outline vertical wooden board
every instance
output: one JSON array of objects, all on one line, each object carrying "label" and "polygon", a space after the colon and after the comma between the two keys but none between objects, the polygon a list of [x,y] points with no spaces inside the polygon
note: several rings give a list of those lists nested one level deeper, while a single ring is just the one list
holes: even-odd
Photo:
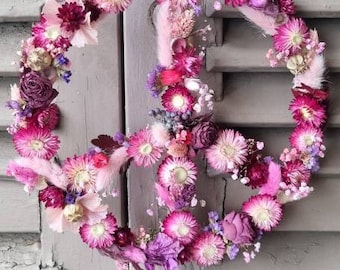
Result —
[{"label": "vertical wooden board", "polygon": [[39,204],[37,196],[37,192],[34,192],[30,195],[24,192],[22,184],[18,183],[13,180],[4,180],[0,177],[0,232],[33,232],[35,233],[40,232],[40,211]]},{"label": "vertical wooden board", "polygon": [[[153,0],[146,0],[144,1],[135,1],[125,13],[124,20],[124,35],[125,79],[126,125],[127,133],[133,133],[146,126],[147,123],[151,123],[152,119],[148,115],[149,110],[158,106],[156,100],[151,97],[145,87],[148,72],[157,64],[156,53],[156,39],[155,32],[148,18],[148,12]],[[145,228],[158,226],[157,221],[158,217],[154,191],[154,184],[156,173],[156,166],[150,169],[136,168],[133,164],[128,171],[128,186],[129,224],[132,228],[136,228],[143,224]],[[146,210],[151,207],[156,211],[153,217],[146,215]]]},{"label": "vertical wooden board", "polygon": [[[61,92],[56,102],[60,107],[62,116],[61,125],[58,131],[63,147],[59,153],[62,160],[69,156],[85,153],[90,145],[90,140],[100,134],[112,134],[122,129],[122,94],[120,50],[121,42],[121,31],[120,16],[109,16],[99,25],[99,46],[89,46],[83,49],[73,49],[66,55],[71,59],[73,76],[70,84],[60,83],[56,88]],[[43,232],[42,239],[43,255],[43,265],[51,265],[53,261],[63,265],[64,269],[77,270],[99,270],[110,269],[114,267],[114,262],[102,256],[96,251],[89,248],[83,243],[78,235],[72,235],[71,233],[59,234],[53,232],[49,229],[47,224],[43,221]],[[120,223],[125,223],[125,207],[122,203],[124,194],[118,199],[109,199],[111,209]],[[123,190],[121,181],[116,181],[116,188]]]}]

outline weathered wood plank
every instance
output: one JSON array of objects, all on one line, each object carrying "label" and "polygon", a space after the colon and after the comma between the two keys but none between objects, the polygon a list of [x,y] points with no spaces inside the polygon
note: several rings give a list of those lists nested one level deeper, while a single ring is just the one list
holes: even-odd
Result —
[{"label": "weathered wood plank", "polygon": [[2,0],[0,3],[0,22],[19,22],[38,21],[40,14],[40,9],[45,1],[43,0]]},{"label": "weathered wood plank", "polygon": [[[244,262],[242,254],[234,261],[229,261],[227,258],[224,263],[218,266],[208,268],[215,270],[233,269],[234,270],[261,270],[265,269],[276,270],[281,270],[285,269],[290,270],[317,270],[321,269],[334,270],[338,269],[339,263],[338,255],[339,253],[338,248],[340,245],[340,234],[336,232],[325,233],[309,232],[274,232],[265,234],[265,235],[261,241],[262,243],[260,252],[252,262],[248,264]],[[187,269],[200,269],[202,268],[188,266]]]},{"label": "weathered wood plank", "polygon": [[[62,148],[59,153],[62,160],[69,156],[85,153],[90,145],[90,140],[100,134],[112,134],[122,129],[123,121],[122,110],[123,106],[122,99],[122,88],[121,44],[121,32],[120,17],[111,16],[102,21],[99,30],[99,44],[95,46],[88,46],[83,49],[71,49],[68,55],[72,62],[73,74],[70,84],[60,83],[57,87],[60,93],[57,99],[62,114],[61,125],[58,131],[62,144]],[[55,261],[66,269],[79,270],[99,270],[114,269],[114,261],[102,256],[96,251],[89,248],[82,241],[78,235],[69,233],[59,234],[52,232],[44,219],[42,226],[43,233],[42,238],[42,263],[49,265],[50,261]],[[120,180],[115,180],[115,186],[121,193],[120,197],[107,199],[111,209],[120,224],[126,224],[125,214],[126,210],[124,186]]]},{"label": "weathered wood plank", "polygon": [[1,133],[0,131],[0,176],[2,176],[6,175],[5,171],[9,160],[15,158],[16,154],[16,152],[13,146],[12,140],[10,136],[6,131],[2,131]]},{"label": "weathered wood plank", "polygon": [[[294,2],[296,6],[297,12],[297,16],[308,18],[340,18],[340,4],[338,0],[325,0],[321,1],[299,0],[295,0]],[[213,7],[214,1],[207,1],[206,6],[206,12],[207,16],[215,17],[230,18],[237,18],[241,16],[238,10],[229,6],[224,5],[224,1],[220,0],[219,2],[221,2],[223,7],[220,11],[216,11]]]},{"label": "weathered wood plank", "polygon": [[11,79],[7,78],[0,78],[0,126],[0,130],[5,130],[11,123],[13,118],[9,109],[4,106],[5,102],[9,100],[10,98],[10,84],[13,84],[15,81]]},{"label": "weathered wood plank", "polygon": [[[283,67],[271,68],[268,60],[264,58],[266,53],[272,46],[272,42],[271,38],[264,38],[256,31],[245,20],[234,19],[228,21],[225,25],[224,44],[220,47],[211,47],[207,49],[206,67],[208,71],[225,72],[287,72],[287,69]],[[321,39],[327,43],[325,54],[327,61],[327,65],[331,71],[340,72],[340,54],[338,49],[340,46],[340,21],[332,19],[325,19],[323,20],[309,20],[308,24],[311,28],[315,27],[318,31]]]},{"label": "weathered wood plank", "polygon": [[[292,126],[294,124],[291,113],[288,109],[290,103],[293,97],[291,91],[293,75],[287,73],[229,73],[224,75],[224,96],[222,101],[215,103],[215,117],[217,121],[240,127],[241,126],[273,127]],[[340,78],[333,73],[329,78],[330,85],[329,127],[340,127],[340,94],[335,87],[340,84]]]},{"label": "weathered wood plank", "polygon": [[18,75],[18,63],[13,65],[14,61],[18,62],[19,58],[17,53],[20,49],[21,40],[28,38],[31,34],[31,23],[20,23],[16,24],[10,23],[2,23],[0,26],[0,37],[1,35],[0,44],[0,50],[1,54],[0,63],[0,77],[12,77]]},{"label": "weathered wood plank", "polygon": [[29,195],[23,191],[24,186],[22,184],[18,183],[13,180],[4,180],[0,177],[0,232],[40,232],[40,213],[39,204],[36,191],[30,195]]}]

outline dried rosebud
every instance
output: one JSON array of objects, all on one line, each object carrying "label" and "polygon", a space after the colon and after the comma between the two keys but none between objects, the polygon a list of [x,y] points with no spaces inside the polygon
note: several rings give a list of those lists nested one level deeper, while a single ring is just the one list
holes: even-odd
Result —
[{"label": "dried rosebud", "polygon": [[46,128],[50,130],[51,130],[55,129],[59,122],[60,118],[60,112],[58,106],[55,104],[51,104],[50,106],[42,110],[40,110],[34,114],[31,120],[34,121],[34,124],[41,128]]},{"label": "dried rosebud", "polygon": [[224,237],[235,244],[251,244],[255,236],[255,233],[251,225],[249,218],[246,214],[241,213],[237,213],[233,211],[228,214],[227,214],[222,222],[223,230]]},{"label": "dried rosebud", "polygon": [[24,74],[21,78],[20,83],[20,94],[22,99],[27,102],[29,107],[33,109],[38,109],[42,108],[47,107],[58,94],[56,90],[52,88],[52,84],[50,80],[38,73],[33,71]]},{"label": "dried rosebud", "polygon": [[218,128],[216,124],[212,122],[208,121],[206,122],[202,122],[195,126],[192,130],[192,139],[193,143],[192,144],[195,149],[209,148],[213,143],[214,144],[216,140],[218,137]]},{"label": "dried rosebud", "polygon": [[167,153],[172,156],[175,157],[183,157],[187,155],[188,151],[189,150],[187,145],[181,141],[179,140],[172,140],[168,146],[168,150]]},{"label": "dried rosebud", "polygon": [[100,152],[101,153],[96,153],[93,157],[93,162],[95,167],[99,169],[100,168],[105,167],[108,163],[108,158],[104,153]]},{"label": "dried rosebud", "polygon": [[268,170],[268,164],[267,164],[263,162],[255,162],[248,167],[246,176],[248,177],[249,181],[247,184],[247,186],[251,186],[253,188],[261,187],[262,186],[267,182],[269,173]]},{"label": "dried rosebud", "polygon": [[123,227],[119,227],[115,233],[114,235],[115,241],[114,241],[118,246],[123,247],[129,245],[133,242],[134,238],[134,237],[129,228]]},{"label": "dried rosebud", "polygon": [[64,202],[65,197],[64,195],[64,191],[54,186],[48,186],[48,187],[44,189],[39,192],[39,201],[45,203],[45,207],[59,208],[63,208],[65,205],[65,200]]}]

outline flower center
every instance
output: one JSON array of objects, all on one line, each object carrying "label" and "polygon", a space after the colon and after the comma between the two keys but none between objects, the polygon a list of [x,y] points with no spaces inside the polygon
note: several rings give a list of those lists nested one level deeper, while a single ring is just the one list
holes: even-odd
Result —
[{"label": "flower center", "polygon": [[139,147],[140,154],[141,153],[143,155],[147,155],[151,154],[151,153],[153,149],[152,145],[149,143],[145,143],[143,144]]},{"label": "flower center", "polygon": [[70,204],[66,205],[63,211],[63,214],[66,219],[70,222],[76,222],[80,220],[83,217],[84,211],[83,207],[79,204],[75,203],[77,204]]},{"label": "flower center", "polygon": [[223,145],[222,152],[223,153],[225,157],[229,158],[233,158],[235,156],[236,152],[236,151],[235,147],[234,147],[230,145],[225,145],[224,147]]},{"label": "flower center", "polygon": [[32,140],[31,142],[31,146],[32,150],[37,151],[39,151],[43,149],[44,143],[42,141],[38,140]]},{"label": "flower center", "polygon": [[302,107],[301,109],[301,113],[304,119],[308,120],[312,118],[312,115],[308,107]]},{"label": "flower center", "polygon": [[184,100],[183,96],[179,95],[175,95],[172,100],[172,103],[175,108],[182,108],[185,104],[185,98]]},{"label": "flower center", "polygon": [[290,37],[290,39],[291,43],[295,46],[298,46],[302,43],[303,39],[302,35],[301,34],[297,32],[298,33],[292,33]]},{"label": "flower center", "polygon": [[96,236],[94,237],[99,237],[103,235],[104,235],[105,231],[105,226],[101,223],[97,223],[99,224],[96,224],[91,227],[91,231],[92,235]]},{"label": "flower center", "polygon": [[304,143],[306,146],[310,146],[312,145],[314,140],[313,141],[313,136],[309,135],[305,135],[303,138]]},{"label": "flower center", "polygon": [[88,171],[83,169],[81,170],[79,170],[76,174],[74,178],[75,182],[76,183],[81,186],[82,186],[90,181],[90,175]]},{"label": "flower center", "polygon": [[172,172],[173,177],[174,177],[177,184],[184,184],[186,182],[188,175],[188,173],[186,169],[182,167],[176,167]]},{"label": "flower center", "polygon": [[179,224],[177,229],[176,231],[179,236],[182,237],[186,236],[189,232],[190,231],[189,227],[185,224],[181,223],[182,224]]},{"label": "flower center", "polygon": [[268,221],[270,217],[270,213],[268,209],[262,208],[263,209],[259,209],[257,214],[256,215],[256,220],[262,223]]},{"label": "flower center", "polygon": [[207,259],[213,259],[216,253],[216,247],[213,245],[207,245],[203,250],[202,255]]},{"label": "flower center", "polygon": [[49,26],[51,27],[47,27],[45,33],[45,37],[51,40],[51,41],[55,41],[59,36],[60,34],[59,27],[55,26]]}]

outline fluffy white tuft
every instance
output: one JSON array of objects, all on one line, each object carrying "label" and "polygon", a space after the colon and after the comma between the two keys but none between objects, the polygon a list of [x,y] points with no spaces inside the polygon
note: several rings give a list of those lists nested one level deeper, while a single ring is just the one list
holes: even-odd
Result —
[{"label": "fluffy white tuft", "polygon": [[165,145],[170,139],[170,135],[168,130],[165,125],[159,122],[156,122],[151,126],[151,130],[152,136],[155,140],[157,145],[161,147],[165,146]]}]

